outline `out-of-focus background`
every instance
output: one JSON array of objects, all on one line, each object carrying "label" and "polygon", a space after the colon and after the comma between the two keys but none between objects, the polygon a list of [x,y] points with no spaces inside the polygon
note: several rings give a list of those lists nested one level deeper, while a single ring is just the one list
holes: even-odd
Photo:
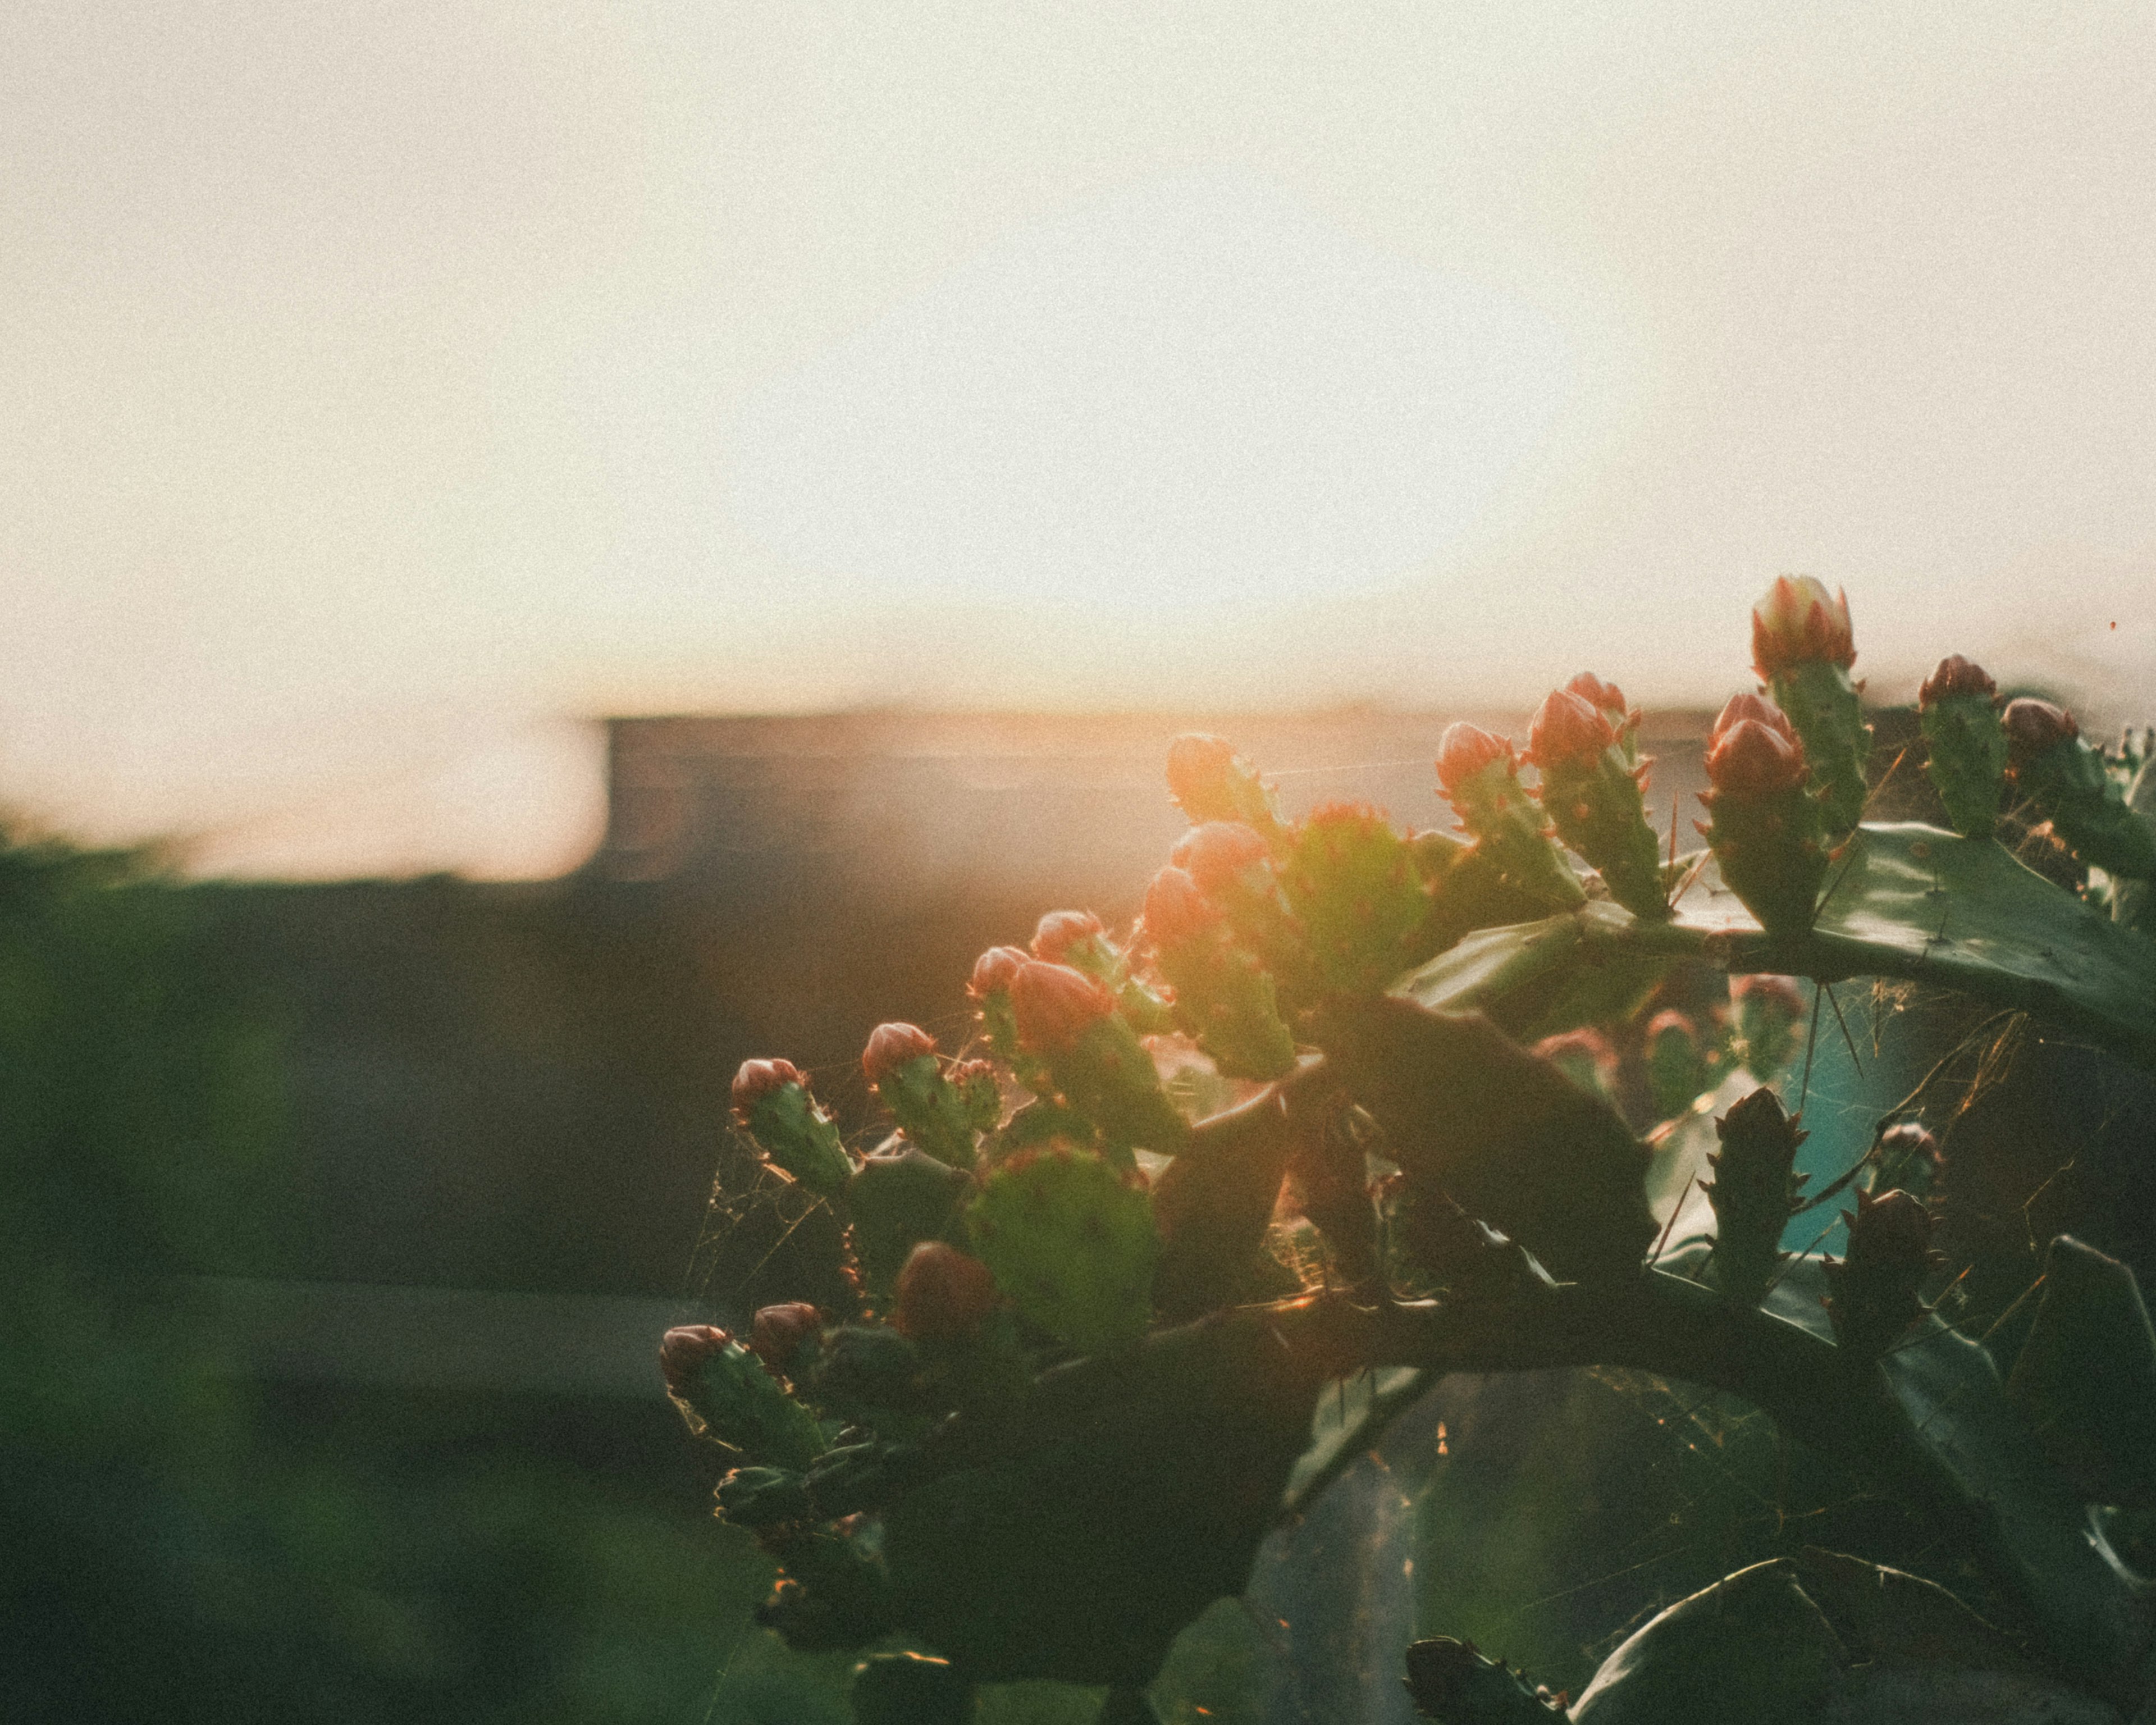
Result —
[{"label": "out-of-focus background", "polygon": [[[670,1321],[742,1315],[768,1218],[706,1211],[734,1065],[783,1053],[866,1131],[854,1060],[870,1024],[908,1016],[957,1041],[966,965],[1060,904],[1126,918],[1178,825],[1158,776],[1167,739],[1194,725],[1235,736],[1299,809],[1347,797],[1438,824],[1430,757],[1449,718],[1519,727],[1545,688],[1592,668],[1646,705],[1657,820],[1689,813],[1707,718],[1748,677],[1745,607],[1781,571],[1845,583],[1881,715],[1947,650],[2074,702],[2092,730],[2156,713],[2155,19],[2133,7],[1178,7],[121,4],[84,0],[0,17],[0,1715],[28,1720],[836,1721],[847,1661],[785,1656],[748,1618],[769,1567],[706,1512],[717,1461],[688,1442],[659,1390],[653,1344]],[[1396,1649],[1414,1630],[1464,1632],[1575,1684],[1626,1620],[1784,1538],[1768,1439],[1652,1385],[1557,1378],[1445,1391],[1187,1642],[1160,1694],[1169,1717],[1280,1721],[1397,1715]],[[2148,1113],[2096,1057],[2052,1048],[2020,1056],[2074,1111],[2039,1120],[2004,1086],[1960,1121],[1958,1240],[1991,1254],[2003,1306],[2022,1242],[2066,1224],[2130,1257],[2150,1251]],[[1808,1115],[1824,1158],[1934,1052],[1951,1006],[1878,999],[1816,1055]],[[1083,1717],[1084,1697],[1008,1695],[998,1718]]]}]

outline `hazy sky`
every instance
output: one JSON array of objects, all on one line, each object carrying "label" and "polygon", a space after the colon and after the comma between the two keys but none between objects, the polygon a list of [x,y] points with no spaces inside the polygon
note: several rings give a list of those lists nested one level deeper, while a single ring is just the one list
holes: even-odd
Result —
[{"label": "hazy sky", "polygon": [[0,798],[96,835],[194,832],[206,867],[545,869],[572,860],[595,809],[590,742],[549,715],[855,704],[1519,700],[1587,665],[1643,696],[1713,699],[1743,681],[1744,606],[1780,570],[1848,584],[1866,670],[1897,686],[1948,649],[2073,687],[2115,713],[2156,664],[2156,8],[1946,5],[968,5],[51,3],[0,8]]}]

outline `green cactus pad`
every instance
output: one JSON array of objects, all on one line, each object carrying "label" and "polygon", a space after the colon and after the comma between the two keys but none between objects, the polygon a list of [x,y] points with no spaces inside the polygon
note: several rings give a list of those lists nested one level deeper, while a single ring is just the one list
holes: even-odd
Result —
[{"label": "green cactus pad", "polygon": [[1441,1725],[1546,1725],[1563,1717],[1562,1709],[1547,1691],[1532,1684],[1525,1674],[1482,1655],[1472,1642],[1436,1637],[1412,1643],[1406,1651],[1406,1687],[1419,1713]]},{"label": "green cactus pad", "polygon": [[847,1187],[846,1203],[852,1225],[852,1242],[870,1292],[878,1296],[887,1295],[912,1247],[923,1240],[943,1238],[957,1230],[957,1209],[971,1184],[966,1174],[909,1145],[865,1157]]},{"label": "green cactus pad", "polygon": [[1280,1013],[1274,979],[1254,955],[1222,933],[1208,932],[1159,953],[1159,968],[1174,992],[1174,1014],[1178,1024],[1202,1046],[1226,1076],[1268,1081],[1291,1070],[1295,1059],[1293,1037]]},{"label": "green cactus pad", "polygon": [[836,1125],[799,1083],[786,1083],[759,1097],[747,1120],[747,1132],[755,1147],[772,1164],[822,1197],[834,1197],[844,1189],[853,1166],[843,1148]]},{"label": "green cactus pad", "polygon": [[1830,661],[1815,659],[1795,663],[1774,674],[1770,684],[1772,696],[1801,739],[1827,831],[1837,834],[1854,828],[1861,819],[1869,795],[1865,771],[1871,732],[1863,718],[1860,696],[1845,669]]},{"label": "green cactus pad", "polygon": [[1408,841],[1373,812],[1363,810],[1323,811],[1302,824],[1280,872],[1290,906],[1303,925],[1312,963],[1326,986],[1343,991],[1369,992],[1385,985],[1409,955],[1409,943],[1426,919],[1430,897]]},{"label": "green cactus pad", "polygon": [[1025,1318],[1082,1354],[1101,1353],[1131,1344],[1143,1337],[1151,1317],[1152,1276],[1158,1245],[1150,1201],[1097,1155],[1084,1151],[1059,1148],[1019,1153],[989,1175],[966,1214],[973,1249]]},{"label": "green cactus pad", "polygon": [[1646,818],[1643,791],[1619,745],[1614,744],[1584,764],[1573,759],[1554,763],[1544,773],[1541,800],[1563,842],[1599,870],[1616,900],[1642,917],[1658,918],[1667,914],[1659,843]]},{"label": "green cactus pad", "polygon": [[970,1168],[974,1159],[974,1126],[968,1100],[945,1075],[935,1054],[919,1055],[883,1077],[876,1093],[914,1146],[950,1167]]},{"label": "green cactus pad", "polygon": [[741,1451],[755,1466],[802,1472],[827,1447],[821,1430],[808,1409],[795,1399],[738,1341],[730,1340],[706,1360],[675,1398],[693,1425],[718,1441]]},{"label": "green cactus pad", "polygon": [[2128,807],[2124,787],[2111,774],[2100,752],[2078,736],[2069,737],[2044,754],[2015,768],[2016,784],[2030,796],[2078,859],[2115,875],[2145,880],[2156,878],[2156,824]]},{"label": "green cactus pad", "polygon": [[1925,768],[1955,829],[1967,837],[1989,838],[1995,829],[2008,756],[2008,743],[1995,703],[1989,695],[1971,694],[1941,697],[1922,710],[1920,724],[1929,750]]}]

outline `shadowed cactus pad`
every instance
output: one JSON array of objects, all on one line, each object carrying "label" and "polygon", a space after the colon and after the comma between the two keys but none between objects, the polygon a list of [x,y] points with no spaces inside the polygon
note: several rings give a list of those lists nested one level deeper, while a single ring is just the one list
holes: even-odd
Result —
[{"label": "shadowed cactus pad", "polygon": [[1150,1320],[1152,1279],[1158,1245],[1149,1199],[1095,1153],[1061,1147],[1016,1155],[988,1176],[966,1213],[974,1250],[1024,1317],[1071,1348],[1090,1354],[1127,1345],[1142,1337]]}]

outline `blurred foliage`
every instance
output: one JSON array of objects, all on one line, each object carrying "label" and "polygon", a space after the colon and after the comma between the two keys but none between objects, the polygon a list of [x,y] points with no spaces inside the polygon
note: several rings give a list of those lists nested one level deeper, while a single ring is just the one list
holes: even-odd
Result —
[{"label": "blurred foliage", "polygon": [[656,1455],[680,1455],[670,1419],[657,1404],[602,1407],[579,1440],[546,1430],[564,1414],[463,1397],[428,1404],[375,1392],[270,1390],[251,1384],[180,1292],[192,1275],[320,1273],[281,1173],[291,1151],[285,1077],[290,1011],[229,932],[230,891],[179,888],[142,855],[0,842],[0,1195],[6,1225],[0,1327],[0,1715],[11,1722],[248,1721],[808,1721],[843,1718],[846,1661],[773,1661],[776,1645],[748,1625],[771,1569],[747,1538],[703,1517],[679,1466],[622,1458],[624,1427],[655,1432]]}]

